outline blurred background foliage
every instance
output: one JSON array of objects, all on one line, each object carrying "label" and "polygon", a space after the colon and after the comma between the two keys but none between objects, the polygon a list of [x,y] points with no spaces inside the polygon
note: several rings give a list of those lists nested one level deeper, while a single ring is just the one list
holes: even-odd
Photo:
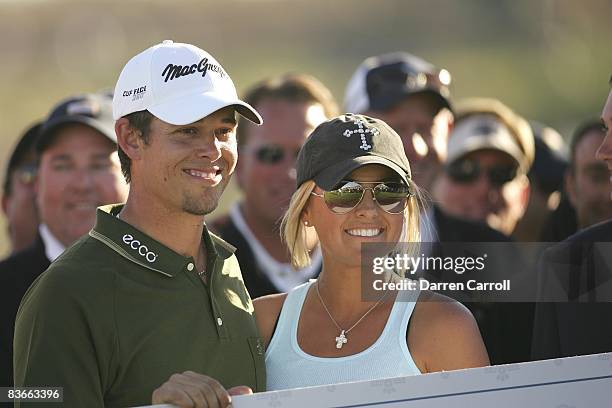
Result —
[{"label": "blurred background foliage", "polygon": [[[121,68],[130,57],[153,44],[168,39],[195,44],[213,54],[230,74],[240,93],[260,79],[289,71],[310,73],[322,80],[341,103],[347,81],[359,63],[368,56],[399,50],[412,52],[451,72],[453,97],[486,96],[498,98],[529,119],[535,119],[555,127],[567,138],[581,120],[599,116],[608,91],[608,80],[612,72],[612,3],[608,0],[274,0],[173,1],[137,0],[111,1],[0,0],[0,163],[4,164],[20,132],[36,119],[44,117],[54,103],[71,94],[113,87]],[[216,213],[222,212],[238,196],[233,185]],[[0,232],[0,253],[7,253],[6,239]]]}]

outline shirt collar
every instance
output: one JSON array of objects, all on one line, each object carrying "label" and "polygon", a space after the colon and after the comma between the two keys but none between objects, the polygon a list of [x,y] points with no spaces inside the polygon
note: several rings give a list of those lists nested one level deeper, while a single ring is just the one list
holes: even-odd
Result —
[{"label": "shirt collar", "polygon": [[[186,257],[172,250],[136,228],[117,217],[124,205],[109,205],[98,208],[95,227],[89,232],[91,236],[108,246],[120,255],[134,263],[167,276],[173,277],[185,268],[187,264],[194,262],[193,257]],[[209,261],[213,261],[218,257],[225,259],[229,258],[236,249],[218,237],[209,233],[204,225],[202,239]]]},{"label": "shirt collar", "polygon": [[66,248],[51,232],[46,224],[43,223],[39,225],[39,232],[44,244],[45,253],[50,262],[52,262],[61,255]]},{"label": "shirt collar", "polygon": [[260,269],[268,278],[279,291],[287,292],[296,286],[315,276],[318,272],[321,266],[322,258],[320,247],[318,245],[311,255],[311,264],[299,270],[294,269],[291,263],[283,263],[278,261],[272,257],[259,241],[249,227],[242,214],[239,203],[236,203],[230,207],[229,215],[237,230],[241,233],[245,240],[251,248],[256,262]]}]

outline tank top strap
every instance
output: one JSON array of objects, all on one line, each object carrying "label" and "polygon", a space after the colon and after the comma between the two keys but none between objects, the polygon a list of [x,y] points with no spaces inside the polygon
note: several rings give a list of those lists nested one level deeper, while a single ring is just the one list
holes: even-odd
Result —
[{"label": "tank top strap", "polygon": [[408,326],[418,300],[420,293],[419,289],[411,291],[405,290],[399,292],[395,302],[401,302],[401,307],[397,309],[398,316],[393,316],[392,320],[390,315],[390,321],[394,322],[398,325],[396,333],[398,333],[401,341],[404,345],[406,343]]}]

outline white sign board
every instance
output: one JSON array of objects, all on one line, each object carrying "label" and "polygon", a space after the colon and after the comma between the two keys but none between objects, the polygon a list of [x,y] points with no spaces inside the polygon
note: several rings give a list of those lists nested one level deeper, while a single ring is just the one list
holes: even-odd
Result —
[{"label": "white sign board", "polygon": [[[327,407],[344,408],[371,407],[397,408],[401,407],[430,408],[465,407],[473,408],[484,407],[506,408],[527,407],[560,408],[579,408],[612,407],[612,353],[601,354],[453,371],[414,376],[348,383],[260,393],[246,396],[232,397],[234,408],[279,408],[283,407],[300,408]],[[155,405],[156,408],[172,408],[168,405]]]}]

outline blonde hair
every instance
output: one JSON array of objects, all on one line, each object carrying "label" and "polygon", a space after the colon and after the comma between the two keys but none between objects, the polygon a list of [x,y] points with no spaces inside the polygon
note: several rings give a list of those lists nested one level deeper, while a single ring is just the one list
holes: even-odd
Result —
[{"label": "blonde hair", "polygon": [[[310,257],[306,240],[307,238],[306,229],[301,220],[302,213],[307,204],[316,185],[313,180],[307,180],[293,194],[288,208],[281,222],[281,237],[289,249],[292,266],[297,269],[310,265]],[[414,195],[409,198],[404,214],[403,231],[393,252],[406,253],[413,257],[418,251],[421,237],[420,231],[421,211],[425,206],[424,196],[421,189],[409,178],[409,186]]]}]

